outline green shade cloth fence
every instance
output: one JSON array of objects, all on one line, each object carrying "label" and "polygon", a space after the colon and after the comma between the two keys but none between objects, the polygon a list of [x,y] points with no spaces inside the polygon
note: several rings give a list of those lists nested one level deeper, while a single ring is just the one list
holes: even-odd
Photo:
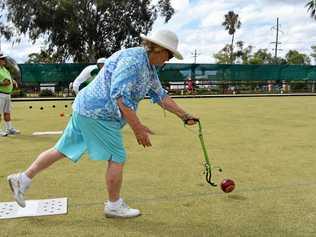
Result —
[{"label": "green shade cloth fence", "polygon": [[19,66],[21,71],[22,77],[22,82],[23,86],[34,86],[39,85],[42,83],[53,83],[60,86],[68,87],[69,83],[73,81],[88,64],[20,64]]},{"label": "green shade cloth fence", "polygon": [[[179,82],[187,80],[190,77],[195,80],[224,81],[275,81],[312,81],[316,80],[316,66],[306,65],[237,65],[215,64],[166,64],[163,68],[157,69],[162,83],[173,82]],[[22,76],[22,84],[25,86],[35,86],[44,83],[54,83],[60,86],[68,86],[88,64],[19,64]]]},{"label": "green shade cloth fence", "polygon": [[160,78],[163,82],[172,81],[181,81],[186,80],[189,76],[193,79],[198,80],[225,81],[293,81],[312,80],[316,80],[316,66],[304,65],[237,65],[215,64],[168,64],[160,70]]}]

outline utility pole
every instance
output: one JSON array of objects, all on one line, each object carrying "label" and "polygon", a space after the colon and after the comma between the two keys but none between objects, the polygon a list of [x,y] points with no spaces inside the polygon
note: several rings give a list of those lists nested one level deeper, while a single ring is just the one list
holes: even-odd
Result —
[{"label": "utility pole", "polygon": [[277,18],[277,23],[276,34],[275,49],[275,61],[277,58],[278,47],[279,41],[278,43],[279,37],[278,39],[279,31],[279,18]]},{"label": "utility pole", "polygon": [[192,53],[193,59],[194,57],[194,63],[191,68],[191,77],[194,82],[195,79],[195,70],[197,65],[196,64],[197,58],[200,54],[200,52],[199,54],[195,48],[194,53]]},{"label": "utility pole", "polygon": [[192,53],[194,60],[194,64],[196,64],[197,58],[200,54],[200,52],[199,54],[195,48],[194,53]]},{"label": "utility pole", "polygon": [[282,43],[280,42],[279,41],[279,30],[280,32],[279,25],[280,27],[279,22],[279,18],[277,18],[277,23],[275,28],[275,26],[271,28],[274,30],[276,30],[276,38],[275,42],[270,42],[274,44],[275,44],[274,53],[274,61],[277,62],[278,52],[278,51],[282,49],[278,49],[278,45]]}]

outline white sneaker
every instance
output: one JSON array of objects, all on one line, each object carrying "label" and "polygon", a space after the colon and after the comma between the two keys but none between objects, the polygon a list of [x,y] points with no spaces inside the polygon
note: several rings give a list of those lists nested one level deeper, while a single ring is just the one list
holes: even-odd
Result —
[{"label": "white sneaker", "polygon": [[14,128],[10,128],[12,129],[6,129],[6,133],[9,135],[13,135],[20,134],[20,131]]},{"label": "white sneaker", "polygon": [[28,187],[24,187],[24,191],[22,188],[22,186],[20,180],[20,173],[16,173],[18,174],[12,174],[7,177],[8,182],[11,189],[14,197],[18,205],[24,208],[26,206],[25,203],[24,197],[24,193]]},{"label": "white sneaker", "polygon": [[108,207],[108,203],[109,202],[105,203],[104,212],[106,217],[109,218],[129,218],[136,217],[141,215],[141,212],[137,209],[133,209],[128,207],[128,205],[123,201],[121,205],[117,208],[115,209],[111,209]]},{"label": "white sneaker", "polygon": [[5,131],[0,131],[0,137],[4,137],[8,136],[8,133]]}]

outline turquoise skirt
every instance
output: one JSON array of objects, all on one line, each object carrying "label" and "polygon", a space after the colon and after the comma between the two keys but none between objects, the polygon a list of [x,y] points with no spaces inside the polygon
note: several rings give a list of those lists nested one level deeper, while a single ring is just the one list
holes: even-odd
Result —
[{"label": "turquoise skirt", "polygon": [[121,126],[119,122],[102,120],[94,119],[80,115],[74,111],[62,135],[55,146],[56,149],[74,162],[78,162],[84,153],[87,152],[91,160],[111,160],[117,163],[125,163],[126,155],[121,132]]}]

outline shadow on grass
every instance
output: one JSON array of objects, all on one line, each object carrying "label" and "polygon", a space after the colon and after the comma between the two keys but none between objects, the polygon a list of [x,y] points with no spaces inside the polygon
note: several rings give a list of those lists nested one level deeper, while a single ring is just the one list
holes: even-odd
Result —
[{"label": "shadow on grass", "polygon": [[229,200],[230,199],[241,201],[247,200],[248,198],[244,196],[236,194],[231,194],[227,196]]}]

